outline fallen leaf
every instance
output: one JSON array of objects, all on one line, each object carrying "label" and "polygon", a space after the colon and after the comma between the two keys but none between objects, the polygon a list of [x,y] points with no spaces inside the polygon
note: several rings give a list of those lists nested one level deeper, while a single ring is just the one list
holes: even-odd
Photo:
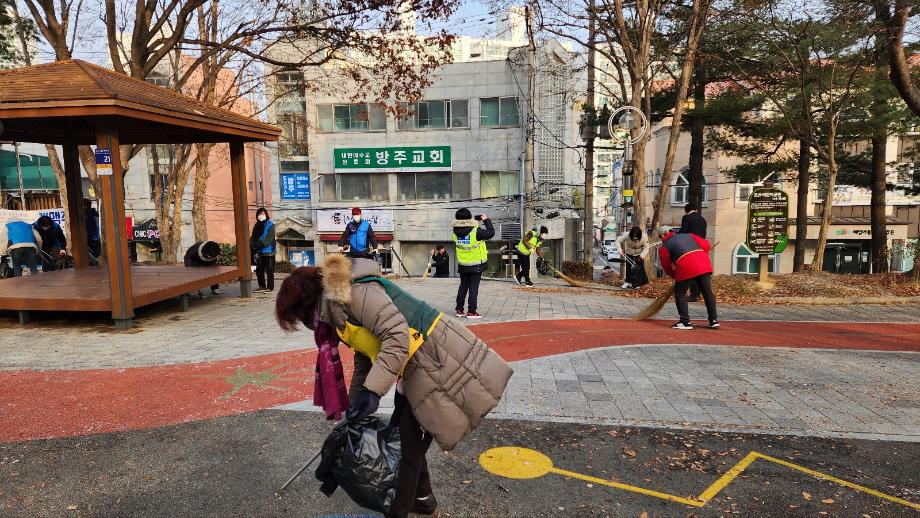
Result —
[{"label": "fallen leaf", "polygon": [[637,452],[638,451],[629,449],[626,447],[623,448],[623,453],[628,456],[632,458],[634,458],[637,456]]},{"label": "fallen leaf", "polygon": [[809,501],[812,500],[812,496],[810,493],[806,492],[803,492],[801,493],[804,499]]},{"label": "fallen leaf", "polygon": [[67,510],[69,510],[73,511],[78,509],[78,506],[76,505],[69,505],[68,507],[67,505]]},{"label": "fallen leaf", "polygon": [[648,512],[644,511],[640,514],[639,518],[649,518]]},{"label": "fallen leaf", "polygon": [[472,482],[472,480],[465,480],[461,483],[466,484],[471,484]]},{"label": "fallen leaf", "polygon": [[834,500],[829,498],[822,500],[822,503],[827,504],[833,504],[834,502]]}]

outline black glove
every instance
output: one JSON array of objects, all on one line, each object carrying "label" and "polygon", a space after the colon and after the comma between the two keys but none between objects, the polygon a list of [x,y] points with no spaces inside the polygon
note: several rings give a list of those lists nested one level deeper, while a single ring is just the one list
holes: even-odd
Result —
[{"label": "black glove", "polygon": [[378,409],[381,396],[365,388],[357,395],[357,396],[350,406],[346,413],[346,418],[350,421],[359,420],[372,414]]}]

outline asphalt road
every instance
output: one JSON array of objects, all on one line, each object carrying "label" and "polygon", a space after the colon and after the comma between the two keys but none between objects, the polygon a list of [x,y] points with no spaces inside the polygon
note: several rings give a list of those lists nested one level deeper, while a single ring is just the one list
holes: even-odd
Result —
[{"label": "asphalt road", "polygon": [[[429,460],[442,517],[623,516],[786,516],[879,517],[920,516],[920,511],[767,461],[757,460],[704,506],[697,508],[577,478],[579,474],[685,497],[699,495],[752,450],[914,502],[920,501],[920,444],[674,431],[529,422],[488,420],[450,455],[433,448]],[[148,430],[85,437],[0,444],[0,517],[71,516],[280,516],[365,515],[340,490],[330,499],[321,494],[311,471],[298,480],[283,499],[275,496],[273,491],[317,449],[331,426],[314,413],[266,411]],[[545,453],[555,467],[575,474],[550,473],[538,478],[519,480],[500,477],[485,471],[477,462],[482,451],[501,446],[521,446]]]}]

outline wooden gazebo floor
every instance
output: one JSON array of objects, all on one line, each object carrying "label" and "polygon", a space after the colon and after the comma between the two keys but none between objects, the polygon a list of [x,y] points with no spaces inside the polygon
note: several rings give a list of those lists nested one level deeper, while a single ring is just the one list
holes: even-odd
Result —
[{"label": "wooden gazebo floor", "polygon": [[[85,269],[66,269],[30,276],[0,280],[0,310],[97,311],[112,311],[108,271],[104,268],[92,267]],[[240,276],[238,267],[210,267],[188,268],[181,266],[131,266],[131,277],[133,290],[133,307],[136,308],[167,299],[216,284],[236,281]]]}]

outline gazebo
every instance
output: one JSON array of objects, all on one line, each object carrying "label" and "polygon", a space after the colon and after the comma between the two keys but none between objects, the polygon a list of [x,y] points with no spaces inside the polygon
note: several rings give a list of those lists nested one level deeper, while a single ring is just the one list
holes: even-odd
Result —
[{"label": "gazebo", "polygon": [[[219,109],[173,91],[78,60],[69,60],[0,72],[0,139],[62,146],[69,212],[65,215],[70,224],[75,268],[0,281],[0,310],[19,310],[22,320],[31,310],[72,311],[110,311],[117,328],[130,328],[135,308],[184,294],[214,284],[239,279],[242,297],[251,297],[251,279],[247,189],[244,154],[244,142],[277,141],[280,129],[227,110]],[[229,143],[235,229],[238,261],[235,267],[187,268],[176,266],[133,266],[129,261],[125,219],[124,186],[119,145],[133,144],[224,143]],[[98,168],[101,191],[101,226],[104,243],[104,267],[91,267],[88,253],[78,149],[82,145],[96,145],[97,163],[106,161],[108,149],[111,170],[104,165]]]}]

